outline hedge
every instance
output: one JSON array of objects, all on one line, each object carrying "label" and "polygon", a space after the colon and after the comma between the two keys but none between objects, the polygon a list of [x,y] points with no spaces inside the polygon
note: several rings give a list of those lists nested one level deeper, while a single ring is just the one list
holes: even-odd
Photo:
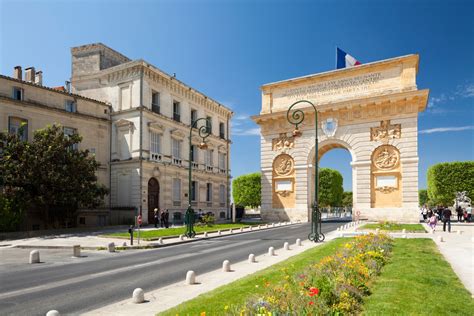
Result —
[{"label": "hedge", "polygon": [[428,197],[431,202],[438,204],[452,205],[453,204],[456,192],[467,191],[467,195],[472,199],[474,199],[474,161],[466,161],[464,162],[460,162],[442,163],[434,165],[429,168],[427,173]]}]

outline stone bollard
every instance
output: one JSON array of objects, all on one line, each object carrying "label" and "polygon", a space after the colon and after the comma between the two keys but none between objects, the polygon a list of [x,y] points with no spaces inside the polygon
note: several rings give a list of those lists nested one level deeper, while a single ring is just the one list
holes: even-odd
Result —
[{"label": "stone bollard", "polygon": [[240,232],[243,232],[243,227],[241,227],[240,230]]},{"label": "stone bollard", "polygon": [[336,231],[340,231],[340,227],[339,226],[336,230]]},{"label": "stone bollard", "polygon": [[38,250],[34,250],[30,252],[29,261],[30,264],[39,263],[40,263],[40,254]]},{"label": "stone bollard", "polygon": [[203,237],[207,238],[208,236],[208,232],[204,232]]},{"label": "stone bollard", "polygon": [[230,262],[229,260],[225,260],[223,261],[222,270],[224,272],[229,272],[231,271],[231,267]]},{"label": "stone bollard", "polygon": [[406,229],[403,229],[402,232],[402,234],[406,234]]},{"label": "stone bollard", "polygon": [[257,225],[259,226],[256,228],[261,229],[262,228],[261,225]]},{"label": "stone bollard", "polygon": [[289,224],[292,225],[293,223],[293,221],[290,221]]},{"label": "stone bollard", "polygon": [[190,271],[187,272],[186,277],[186,284],[188,285],[192,285],[196,283],[196,276],[195,272],[190,270]]},{"label": "stone bollard", "polygon": [[252,231],[253,229],[253,227],[251,226],[249,226],[249,231]]},{"label": "stone bollard", "polygon": [[256,262],[255,257],[255,255],[253,254],[249,254],[248,261],[250,263],[254,263]]},{"label": "stone bollard", "polygon": [[184,239],[184,235],[180,234],[182,235],[179,235],[179,240],[183,241]]},{"label": "stone bollard", "polygon": [[108,251],[111,252],[115,252],[115,246],[114,242],[112,242],[108,244]]},{"label": "stone bollard", "polygon": [[442,236],[438,236],[437,240],[440,242],[444,242],[444,240]]},{"label": "stone bollard", "polygon": [[302,244],[301,239],[297,238],[299,239],[296,239],[296,245],[298,246],[302,246]]},{"label": "stone bollard", "polygon": [[47,312],[46,316],[60,316],[60,313],[56,310],[51,310]]},{"label": "stone bollard", "polygon": [[269,226],[269,224],[266,224],[265,227],[268,228]]},{"label": "stone bollard", "polygon": [[229,232],[231,234],[233,234],[233,229],[230,229]]},{"label": "stone bollard", "polygon": [[275,223],[272,223],[271,227],[275,227]]},{"label": "stone bollard", "polygon": [[268,255],[270,256],[274,256],[275,254],[274,247],[269,247],[268,251]]},{"label": "stone bollard", "polygon": [[286,250],[290,250],[289,243],[287,242],[285,242],[283,247],[285,251]]},{"label": "stone bollard", "polygon": [[220,236],[222,234],[220,230],[218,230],[217,234]]},{"label": "stone bollard", "polygon": [[125,242],[123,242],[122,246],[125,247],[127,246],[127,243]]},{"label": "stone bollard", "polygon": [[81,257],[81,249],[80,245],[73,245],[73,257]]},{"label": "stone bollard", "polygon": [[462,233],[462,231],[461,230],[457,230],[457,235],[461,235]]},{"label": "stone bollard", "polygon": [[160,237],[158,240],[158,244],[161,245],[165,244],[164,243],[163,238]]},{"label": "stone bollard", "polygon": [[137,288],[133,291],[132,298],[132,302],[136,304],[139,304],[144,302],[145,300],[144,292],[143,289],[139,288]]}]

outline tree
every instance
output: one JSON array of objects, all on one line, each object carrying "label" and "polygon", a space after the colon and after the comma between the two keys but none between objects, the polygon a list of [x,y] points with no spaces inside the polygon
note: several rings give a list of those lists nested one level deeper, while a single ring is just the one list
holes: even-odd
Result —
[{"label": "tree", "polygon": [[426,189],[420,189],[418,193],[419,195],[419,205],[422,206],[426,204],[428,204],[428,194]]},{"label": "tree", "polygon": [[[74,217],[78,207],[91,208],[99,206],[108,192],[104,186],[97,183],[96,171],[100,164],[85,150],[79,150],[75,149],[83,138],[77,134],[68,136],[64,135],[62,127],[58,125],[53,125],[41,130],[35,131],[33,140],[30,144],[17,137],[12,137],[6,134],[0,134],[5,148],[0,165],[0,176],[4,179],[2,183],[3,193],[8,196],[8,192],[17,192],[16,196],[22,196],[26,207],[33,207],[41,211],[46,224],[61,224],[67,221],[75,222]],[[15,154],[17,148],[25,148],[21,154]]]},{"label": "tree", "polygon": [[427,191],[429,200],[436,204],[452,205],[455,198],[455,193],[461,191],[467,191],[467,195],[472,198],[474,198],[474,161],[468,161],[464,162],[460,162],[442,163],[431,166],[428,170],[427,175],[427,181],[428,187]]},{"label": "tree", "polygon": [[352,207],[353,203],[353,193],[350,191],[345,191],[343,192],[342,201],[342,206],[347,207]]},{"label": "tree", "polygon": [[261,174],[257,172],[240,176],[235,178],[232,183],[232,191],[234,202],[236,205],[253,207],[257,207],[261,205]]},{"label": "tree", "polygon": [[336,170],[328,168],[320,168],[319,175],[319,205],[324,207],[327,206],[341,206],[342,202],[343,192],[343,178],[341,174]]}]

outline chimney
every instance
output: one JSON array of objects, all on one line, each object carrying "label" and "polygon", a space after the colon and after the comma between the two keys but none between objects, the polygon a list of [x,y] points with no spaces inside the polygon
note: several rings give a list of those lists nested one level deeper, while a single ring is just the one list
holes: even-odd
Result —
[{"label": "chimney", "polygon": [[35,84],[42,86],[43,77],[42,76],[42,71],[38,71],[37,73],[36,71],[35,80]]},{"label": "chimney", "polygon": [[25,81],[34,83],[35,81],[35,69],[34,67],[30,67],[25,69]]},{"label": "chimney", "polygon": [[71,82],[69,81],[65,81],[66,92],[67,91],[69,93],[71,93]]},{"label": "chimney", "polygon": [[14,66],[14,71],[13,78],[15,79],[22,80],[22,67],[20,66],[16,66],[15,68]]}]

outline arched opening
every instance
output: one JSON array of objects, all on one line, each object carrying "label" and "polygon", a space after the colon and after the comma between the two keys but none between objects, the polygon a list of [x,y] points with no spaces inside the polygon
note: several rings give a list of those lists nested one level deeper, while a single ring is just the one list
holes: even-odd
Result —
[{"label": "arched opening", "polygon": [[160,187],[158,182],[155,178],[151,178],[148,182],[148,223],[152,223],[154,219],[154,208],[159,209],[159,201]]},{"label": "arched opening", "polygon": [[[355,156],[349,145],[341,141],[333,139],[333,140],[323,142],[319,144],[318,156],[320,173],[319,188],[320,193],[319,200],[319,204],[323,217],[339,217],[350,216],[355,200],[354,195],[355,187],[353,178],[355,178],[354,171],[351,163],[355,161]],[[311,188],[308,193],[309,199],[308,198],[310,208],[314,202],[315,192],[315,169],[313,166],[315,165],[314,148],[311,152],[309,159],[311,167],[308,171],[308,188]],[[335,170],[336,172],[329,170],[321,170],[324,168]],[[339,173],[342,179],[338,178]],[[331,187],[331,193],[328,192]]]}]

